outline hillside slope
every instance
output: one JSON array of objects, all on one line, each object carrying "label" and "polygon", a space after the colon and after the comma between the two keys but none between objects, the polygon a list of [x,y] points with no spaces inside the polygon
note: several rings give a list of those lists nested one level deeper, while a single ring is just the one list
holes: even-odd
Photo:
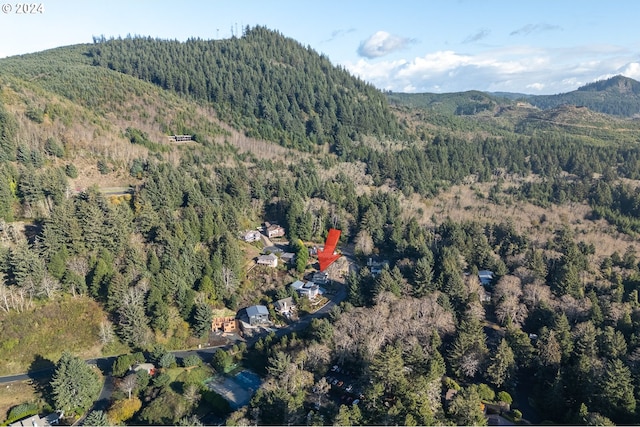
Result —
[{"label": "hillside slope", "polygon": [[93,64],[122,72],[153,83],[163,88],[212,105],[224,120],[254,136],[277,142],[283,145],[309,150],[316,144],[332,144],[365,135],[381,137],[395,137],[401,134],[398,123],[387,107],[385,96],[372,86],[350,75],[346,70],[333,66],[327,58],[274,31],[261,27],[246,29],[242,37],[223,40],[209,40],[191,39],[184,43],[173,41],[142,38],[100,40],[88,50]]},{"label": "hillside slope", "polygon": [[557,107],[564,104],[586,107],[594,111],[618,116],[629,117],[637,116],[640,112],[640,83],[630,78],[619,75],[608,79],[591,83],[570,92],[556,95],[548,95],[530,96],[526,98],[528,102],[543,109]]}]

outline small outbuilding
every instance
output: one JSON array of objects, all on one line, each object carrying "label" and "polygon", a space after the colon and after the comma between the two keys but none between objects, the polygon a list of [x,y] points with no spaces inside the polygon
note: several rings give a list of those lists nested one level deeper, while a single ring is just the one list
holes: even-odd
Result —
[{"label": "small outbuilding", "polygon": [[478,277],[482,285],[486,286],[491,284],[494,278],[494,274],[492,271],[486,270],[482,270],[478,272]]}]

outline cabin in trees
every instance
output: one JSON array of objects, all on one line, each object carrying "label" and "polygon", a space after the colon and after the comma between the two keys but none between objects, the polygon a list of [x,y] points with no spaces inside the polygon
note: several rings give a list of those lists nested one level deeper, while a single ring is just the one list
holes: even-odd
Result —
[{"label": "cabin in trees", "polygon": [[283,227],[279,225],[275,224],[271,224],[267,222],[266,224],[265,222],[265,230],[267,237],[272,238],[277,237],[281,237],[285,235],[285,231]]},{"label": "cabin in trees", "polygon": [[269,313],[267,307],[262,305],[251,306],[246,308],[247,317],[251,326],[255,326],[267,323],[269,322]]},{"label": "cabin in trees", "polygon": [[385,267],[389,267],[389,261],[387,260],[376,260],[370,257],[367,261],[367,266],[369,269],[373,277],[374,277],[382,273],[382,271]]},{"label": "cabin in trees", "polygon": [[278,257],[274,254],[268,254],[266,255],[260,255],[257,260],[257,264],[262,265],[263,265],[274,268],[277,267],[278,263]]},{"label": "cabin in trees", "polygon": [[494,277],[494,273],[492,271],[486,270],[482,270],[478,272],[478,277],[480,281],[483,286],[486,286],[491,284]]}]

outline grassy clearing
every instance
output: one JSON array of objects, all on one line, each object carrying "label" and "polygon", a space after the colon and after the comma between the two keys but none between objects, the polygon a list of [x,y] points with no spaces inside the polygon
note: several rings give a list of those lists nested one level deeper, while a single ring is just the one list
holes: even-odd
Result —
[{"label": "grassy clearing", "polygon": [[40,395],[34,386],[30,381],[19,381],[7,384],[3,384],[0,388],[0,422],[6,420],[9,410],[13,407],[20,404],[30,402],[36,402],[41,406],[43,403]]},{"label": "grassy clearing", "polygon": [[6,375],[24,372],[37,366],[30,366],[36,361],[57,361],[62,352],[66,350],[83,358],[96,357],[100,355],[99,326],[106,316],[101,307],[94,301],[86,297],[73,298],[69,296],[64,296],[56,300],[37,305],[32,310],[22,313],[11,312],[0,314],[0,328],[3,338],[0,344],[0,375]]}]

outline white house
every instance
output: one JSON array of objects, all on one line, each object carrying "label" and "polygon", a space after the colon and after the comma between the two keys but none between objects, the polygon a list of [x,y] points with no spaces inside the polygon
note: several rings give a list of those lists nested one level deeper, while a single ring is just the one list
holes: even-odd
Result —
[{"label": "white house", "polygon": [[305,296],[311,299],[315,299],[317,295],[321,293],[318,285],[310,281],[310,282],[305,283],[299,280],[291,284],[292,288],[297,291],[300,296]]},{"label": "white house", "polygon": [[274,254],[268,254],[266,255],[260,255],[257,260],[257,264],[276,268],[278,264],[278,257]]},{"label": "white house", "polygon": [[270,224],[266,226],[266,233],[269,238],[277,237],[281,237],[285,235],[285,231],[284,228],[276,224]]},{"label": "white house", "polygon": [[261,234],[259,231],[255,230],[250,230],[245,233],[242,237],[245,242],[254,242],[260,240]]}]

